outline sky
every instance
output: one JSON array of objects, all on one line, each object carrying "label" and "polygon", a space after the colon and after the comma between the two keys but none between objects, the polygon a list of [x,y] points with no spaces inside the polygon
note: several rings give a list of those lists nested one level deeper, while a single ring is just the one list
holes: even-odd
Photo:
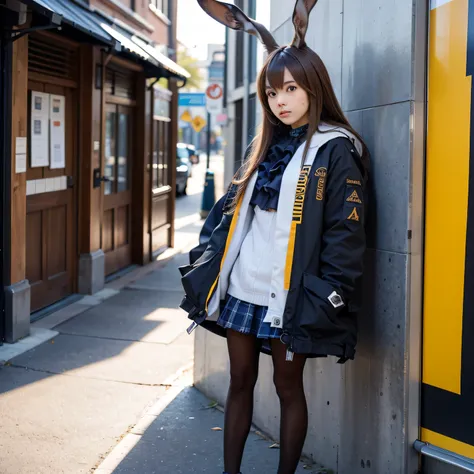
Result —
[{"label": "sky", "polygon": [[207,56],[207,44],[224,44],[225,40],[225,27],[207,15],[201,8],[196,0],[178,0],[178,13],[177,36],[178,40],[182,42],[190,49],[190,53],[197,59],[205,60]]}]

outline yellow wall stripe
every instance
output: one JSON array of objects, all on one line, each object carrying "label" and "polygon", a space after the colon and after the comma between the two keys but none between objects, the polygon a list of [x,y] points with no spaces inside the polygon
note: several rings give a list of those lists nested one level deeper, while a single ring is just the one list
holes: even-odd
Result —
[{"label": "yellow wall stripe", "polygon": [[468,458],[474,459],[474,447],[464,443],[442,435],[432,431],[425,429],[421,429],[421,437],[422,441],[429,443],[435,446]]},{"label": "yellow wall stripe", "polygon": [[468,9],[468,0],[454,0],[430,11],[430,33],[427,160],[426,171],[426,217],[423,370],[423,382],[454,393],[460,394],[463,304],[468,195],[471,86],[471,78],[466,76]]}]

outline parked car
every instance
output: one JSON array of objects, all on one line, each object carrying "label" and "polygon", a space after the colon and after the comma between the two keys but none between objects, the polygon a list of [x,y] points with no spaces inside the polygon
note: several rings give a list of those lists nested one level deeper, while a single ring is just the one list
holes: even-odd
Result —
[{"label": "parked car", "polygon": [[188,180],[191,174],[191,163],[189,159],[189,154],[187,149],[183,147],[177,147],[176,164],[176,191],[177,195],[186,195]]},{"label": "parked car", "polygon": [[195,146],[190,144],[184,143],[179,143],[177,144],[178,148],[184,148],[187,150],[189,157],[190,162],[194,165],[199,163],[199,155],[196,150]]}]

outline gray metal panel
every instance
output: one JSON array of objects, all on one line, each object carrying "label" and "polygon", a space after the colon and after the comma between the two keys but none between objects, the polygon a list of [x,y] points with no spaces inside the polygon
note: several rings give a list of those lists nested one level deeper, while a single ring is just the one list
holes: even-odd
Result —
[{"label": "gray metal panel", "polygon": [[410,102],[405,102],[346,114],[351,123],[365,140],[371,154],[371,183],[369,199],[370,208],[368,244],[370,248],[382,250],[407,253],[408,249],[407,237],[410,188],[409,182],[410,174]]},{"label": "gray metal panel", "polygon": [[346,377],[343,398],[342,430],[340,444],[338,474],[365,474],[368,468],[372,473],[389,474],[404,474],[404,407],[405,391],[404,387],[405,333],[407,296],[406,291],[407,256],[395,253],[368,250],[367,255],[364,295],[366,304],[359,318],[360,336],[355,362],[346,364]]},{"label": "gray metal panel", "polygon": [[[310,15],[309,25],[306,39],[308,46],[318,53],[325,64],[330,76],[337,97],[341,101],[342,79],[341,67],[342,55],[342,34],[343,18],[341,14],[342,10],[342,0],[319,1]],[[288,44],[292,41],[294,34],[294,26],[290,18],[273,33],[275,38],[280,45]]]},{"label": "gray metal panel", "polygon": [[411,96],[412,86],[412,34],[413,0],[344,0],[343,61],[343,110],[354,110],[409,100]]}]

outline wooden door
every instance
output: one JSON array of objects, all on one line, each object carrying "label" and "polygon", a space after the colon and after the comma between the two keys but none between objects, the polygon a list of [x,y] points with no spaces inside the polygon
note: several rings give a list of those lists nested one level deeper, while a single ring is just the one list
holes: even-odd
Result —
[{"label": "wooden door", "polygon": [[152,169],[151,180],[151,214],[150,218],[151,238],[151,254],[153,258],[171,245],[171,231],[172,209],[174,205],[175,191],[172,187],[172,175],[173,167],[176,167],[176,143],[171,143],[171,108],[170,103],[172,96],[170,91],[155,86],[152,92],[154,98],[153,103],[153,119],[152,123],[150,164]]},{"label": "wooden door", "polygon": [[[31,286],[31,312],[52,304],[73,293],[75,289],[76,259],[76,209],[74,184],[76,180],[76,167],[75,158],[77,147],[77,111],[76,93],[74,89],[59,85],[61,79],[56,79],[53,84],[29,80],[29,90],[65,96],[65,145],[66,165],[64,169],[50,169],[49,167],[31,168],[31,158],[28,159],[27,182],[26,237],[26,276]],[[31,139],[31,130],[28,135]]]},{"label": "wooden door", "polygon": [[131,264],[131,214],[132,192],[131,188],[132,144],[133,115],[132,108],[114,104],[106,104],[106,112],[104,174],[108,180],[104,184],[104,197],[102,235],[102,248],[105,254],[105,270],[107,276]]}]

